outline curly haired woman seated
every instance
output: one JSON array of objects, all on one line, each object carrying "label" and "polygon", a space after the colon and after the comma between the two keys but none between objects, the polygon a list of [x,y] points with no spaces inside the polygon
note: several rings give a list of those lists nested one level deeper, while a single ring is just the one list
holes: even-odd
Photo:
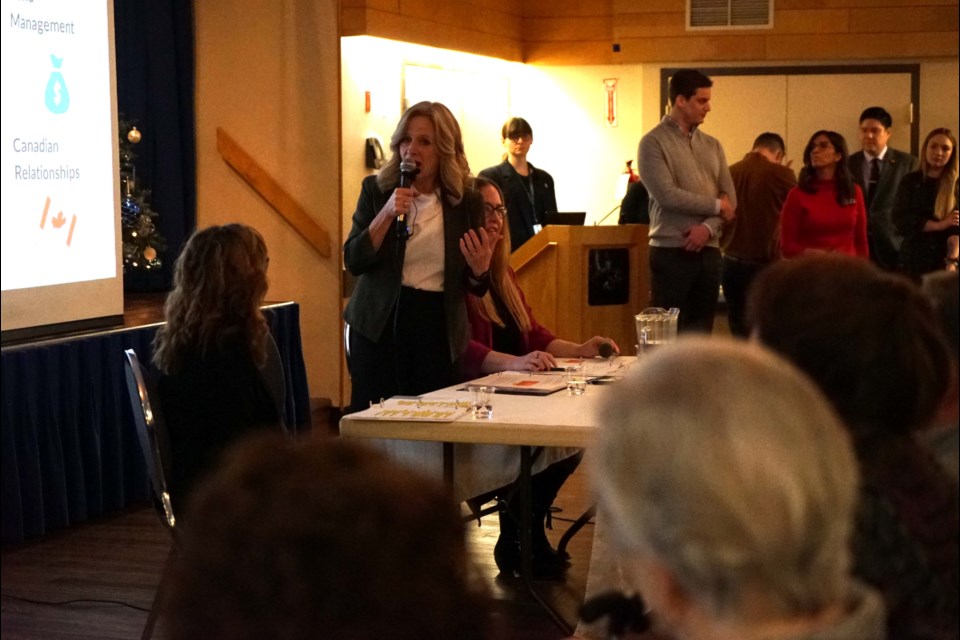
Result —
[{"label": "curly haired woman seated", "polygon": [[272,342],[268,326],[260,309],[267,291],[267,251],[262,236],[253,228],[236,223],[199,230],[189,239],[175,265],[174,288],[165,303],[166,324],[159,328],[155,339],[153,361],[160,371],[159,394],[170,436],[172,476],[169,480],[173,505],[176,510],[201,476],[211,470],[223,449],[240,435],[258,428],[280,428],[280,401],[273,397],[262,373]]}]

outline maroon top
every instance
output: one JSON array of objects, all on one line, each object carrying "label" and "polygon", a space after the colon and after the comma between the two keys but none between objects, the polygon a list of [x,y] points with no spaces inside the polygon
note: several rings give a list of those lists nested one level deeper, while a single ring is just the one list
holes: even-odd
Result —
[{"label": "maroon top", "polygon": [[[471,339],[466,351],[459,361],[460,372],[463,380],[475,379],[481,375],[480,369],[483,361],[493,346],[493,326],[491,322],[483,318],[477,310],[479,307],[477,298],[471,294],[467,295],[467,312]],[[519,342],[522,348],[521,352],[510,354],[520,356],[535,350],[544,350],[556,337],[552,332],[538,323],[517,282],[515,273],[509,266],[506,273],[516,286],[522,303],[529,317],[531,324],[531,331],[521,334]],[[492,296],[499,296],[492,282],[489,292]]]}]

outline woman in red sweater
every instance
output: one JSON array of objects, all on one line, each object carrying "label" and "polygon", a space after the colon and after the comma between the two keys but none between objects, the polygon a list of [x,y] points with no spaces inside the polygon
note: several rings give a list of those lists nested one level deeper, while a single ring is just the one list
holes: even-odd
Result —
[{"label": "woman in red sweater", "polygon": [[804,152],[804,166],[800,171],[798,183],[789,193],[783,207],[781,219],[781,247],[783,256],[788,258],[812,252],[835,252],[868,258],[867,221],[863,195],[859,187],[854,183],[848,167],[848,152],[844,138],[837,132],[822,130],[812,136]]}]

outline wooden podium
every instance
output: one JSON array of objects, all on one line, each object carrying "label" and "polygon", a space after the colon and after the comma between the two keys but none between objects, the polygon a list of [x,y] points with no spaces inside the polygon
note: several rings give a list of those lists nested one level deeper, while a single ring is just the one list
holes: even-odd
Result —
[{"label": "wooden podium", "polygon": [[614,338],[624,355],[634,355],[636,339],[634,316],[649,305],[648,225],[633,224],[613,226],[548,226],[513,253],[511,263],[526,298],[539,322],[561,338],[580,343],[596,335]]}]

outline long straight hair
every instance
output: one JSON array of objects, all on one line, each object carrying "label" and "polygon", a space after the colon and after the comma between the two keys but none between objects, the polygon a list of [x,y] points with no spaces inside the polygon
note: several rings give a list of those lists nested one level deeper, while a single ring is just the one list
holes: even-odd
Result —
[{"label": "long straight hair", "polygon": [[[494,251],[491,262],[491,277],[490,288],[504,303],[522,333],[528,333],[532,327],[531,319],[521,298],[519,289],[508,271],[511,252],[509,229],[509,210],[504,215],[502,237]],[[480,298],[470,296],[468,304],[474,305],[476,311],[480,317],[503,328],[505,324],[498,313],[490,291]],[[483,187],[495,188],[503,203],[503,195],[498,185],[489,179],[478,177],[474,185],[479,193]]]},{"label": "long straight hair", "polygon": [[947,128],[936,128],[929,133],[924,141],[920,163],[921,171],[925,177],[929,168],[927,157],[927,147],[933,137],[937,135],[942,135],[948,138],[952,145],[951,155],[938,180],[937,195],[934,210],[934,216],[939,220],[943,220],[956,208],[957,202],[956,194],[958,175],[960,171],[958,164],[957,139],[951,130]]},{"label": "long straight hair", "polygon": [[820,130],[813,134],[805,148],[803,156],[804,167],[800,171],[798,178],[798,185],[800,189],[808,193],[815,193],[817,189],[817,171],[812,167],[810,158],[815,139],[821,135],[827,137],[836,151],[842,155],[837,164],[834,177],[837,204],[843,207],[849,206],[856,203],[855,194],[855,187],[848,160],[849,156],[847,145],[842,135],[834,131]]}]

